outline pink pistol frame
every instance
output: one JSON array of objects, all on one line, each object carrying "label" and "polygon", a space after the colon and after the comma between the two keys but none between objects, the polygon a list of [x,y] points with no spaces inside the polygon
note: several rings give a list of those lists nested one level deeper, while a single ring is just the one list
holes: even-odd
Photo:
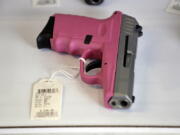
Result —
[{"label": "pink pistol frame", "polygon": [[[112,108],[116,109],[125,108],[129,108],[134,101],[133,91],[134,73],[134,69],[137,46],[137,38],[142,35],[142,27],[138,23],[135,18],[123,14],[119,11],[115,11],[112,16],[106,19],[96,19],[87,17],[71,15],[60,14],[56,14],[51,16],[47,24],[43,30],[39,35],[37,39],[38,48],[49,48],[57,52],[61,52],[79,56],[85,59],[93,59],[93,62],[89,64],[85,67],[84,61],[80,60],[80,71],[81,79],[85,82],[89,84],[99,84],[103,87],[104,91],[104,103],[107,108]],[[85,73],[91,69],[101,67],[101,71],[95,75],[89,75]]]}]

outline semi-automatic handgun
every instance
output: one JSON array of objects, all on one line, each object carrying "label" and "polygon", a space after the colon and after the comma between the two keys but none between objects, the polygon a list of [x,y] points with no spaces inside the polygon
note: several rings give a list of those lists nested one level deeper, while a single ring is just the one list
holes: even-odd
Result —
[{"label": "semi-automatic handgun", "polygon": [[[44,48],[49,48],[55,51],[60,52],[68,53],[74,55],[80,56],[84,60],[89,59],[93,59],[93,61],[86,65],[83,60],[80,60],[80,71],[81,79],[85,82],[89,84],[99,84],[103,87],[104,91],[104,103],[106,107],[115,109],[124,108],[129,108],[134,101],[135,98],[133,94],[134,70],[136,54],[137,46],[137,41],[138,37],[142,36],[142,27],[138,23],[135,18],[129,16],[121,13],[120,11],[115,11],[112,16],[106,19],[96,19],[87,17],[71,15],[61,14],[56,14],[50,17],[48,22],[42,31],[37,38],[37,44],[39,49]],[[95,75],[88,75],[87,72],[97,67],[101,67],[101,71]]]}]

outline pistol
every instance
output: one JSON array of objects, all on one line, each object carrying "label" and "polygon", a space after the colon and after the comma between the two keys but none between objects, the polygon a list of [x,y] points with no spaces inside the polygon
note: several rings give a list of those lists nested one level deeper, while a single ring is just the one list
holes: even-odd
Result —
[{"label": "pistol", "polygon": [[[114,109],[129,108],[135,99],[133,93],[134,71],[135,62],[137,46],[137,41],[138,37],[142,36],[142,26],[139,25],[135,18],[130,16],[126,15],[119,11],[115,11],[111,17],[104,19],[97,19],[88,17],[72,15],[60,14],[55,14],[49,18],[48,22],[44,28],[40,33],[37,38],[37,45],[39,49],[44,48],[48,48],[53,50],[57,52],[67,53],[73,55],[79,56],[84,60],[80,60],[80,74],[81,78],[85,83],[92,84],[98,84],[102,86],[104,95],[104,103],[105,107]],[[100,68],[101,66],[101,71],[94,75],[88,75],[87,72],[95,68]],[[83,61],[87,59],[93,59],[89,64],[85,64]]]}]

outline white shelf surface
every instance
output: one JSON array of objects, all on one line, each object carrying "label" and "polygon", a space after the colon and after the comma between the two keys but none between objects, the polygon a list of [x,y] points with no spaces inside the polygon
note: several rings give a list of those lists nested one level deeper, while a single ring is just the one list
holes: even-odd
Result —
[{"label": "white shelf surface", "polygon": [[[71,0],[71,4],[66,4],[58,9],[46,11],[43,8],[34,15],[34,11],[27,8],[27,12],[20,12],[20,8],[16,13],[13,8],[10,13],[4,8],[0,9],[2,10],[0,24],[0,73],[1,77],[0,86],[0,127],[27,126],[101,126],[175,126],[180,127],[180,69],[180,64],[179,60],[180,56],[180,16],[167,13],[164,11],[168,4],[168,0],[155,0],[149,1],[137,0],[133,3],[131,0],[117,1],[112,1],[108,0],[101,7],[89,7],[79,1],[76,2]],[[114,10],[120,10],[135,17],[143,27],[144,36],[139,38],[137,55],[135,72],[134,93],[136,97],[135,102],[129,110],[110,110],[103,107],[103,90],[99,88],[95,88],[82,82],[80,78],[72,80],[62,77],[58,78],[64,85],[62,116],[61,120],[51,121],[35,121],[30,120],[30,108],[31,106],[32,84],[40,78],[47,77],[53,72],[57,70],[62,66],[79,66],[79,62],[77,58],[69,55],[61,54],[48,50],[38,50],[36,46],[36,38],[38,34],[42,29],[46,23],[50,13],[68,13],[88,16],[102,18],[110,16]],[[72,9],[74,3],[76,8]],[[17,13],[20,13],[19,17]]]}]

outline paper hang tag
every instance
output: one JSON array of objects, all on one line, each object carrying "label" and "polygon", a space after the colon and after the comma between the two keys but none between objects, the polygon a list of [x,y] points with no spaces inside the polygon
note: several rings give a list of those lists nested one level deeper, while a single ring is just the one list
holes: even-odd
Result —
[{"label": "paper hang tag", "polygon": [[58,81],[54,79],[48,80],[50,79],[41,79],[41,80],[34,84],[33,87],[32,101],[31,110],[31,119],[34,120],[56,120],[60,118],[61,114],[62,101],[63,85]]}]

